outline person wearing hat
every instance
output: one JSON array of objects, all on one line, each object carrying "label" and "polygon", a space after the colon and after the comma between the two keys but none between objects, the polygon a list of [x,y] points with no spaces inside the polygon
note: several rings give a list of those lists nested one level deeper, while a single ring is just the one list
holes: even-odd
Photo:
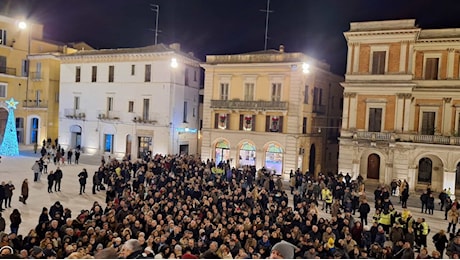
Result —
[{"label": "person wearing hat", "polygon": [[299,249],[294,245],[290,243],[283,240],[274,245],[272,248],[271,253],[269,258],[272,259],[293,259],[295,254],[295,250]]},{"label": "person wearing hat", "polygon": [[38,246],[32,246],[34,247],[30,250],[29,254],[31,258],[35,259],[39,259],[43,257],[43,252],[42,248],[41,248]]}]

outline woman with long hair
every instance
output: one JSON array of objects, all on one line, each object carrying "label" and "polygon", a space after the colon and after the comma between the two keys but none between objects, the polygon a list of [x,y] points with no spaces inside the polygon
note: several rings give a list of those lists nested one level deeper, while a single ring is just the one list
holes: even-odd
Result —
[{"label": "woman with long hair", "polygon": [[433,236],[433,241],[437,251],[439,251],[439,252],[441,256],[442,257],[447,244],[448,244],[449,241],[444,230],[442,228],[440,231]]},{"label": "woman with long hair", "polygon": [[12,233],[18,234],[19,225],[20,225],[22,221],[21,216],[21,215],[18,209],[14,209],[10,216],[10,220],[11,222],[10,226],[11,232]]}]

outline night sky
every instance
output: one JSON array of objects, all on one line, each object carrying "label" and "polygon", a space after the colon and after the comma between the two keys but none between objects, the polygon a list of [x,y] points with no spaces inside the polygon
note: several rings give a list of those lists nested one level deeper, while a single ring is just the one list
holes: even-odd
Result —
[{"label": "night sky", "polygon": [[[158,43],[180,42],[183,50],[187,52],[192,51],[200,60],[205,60],[205,55],[242,53],[264,49],[265,15],[260,9],[266,9],[267,0],[42,0],[0,0],[0,14],[15,17],[20,14],[45,25],[45,38],[63,42],[85,41],[96,49],[146,46],[154,43],[155,14],[151,9],[150,4],[160,5],[159,27],[160,31]],[[278,48],[280,44],[284,44],[287,52],[303,52],[318,59],[324,60],[331,64],[333,72],[340,74],[344,73],[346,61],[346,43],[342,32],[349,30],[349,22],[394,19],[415,19],[420,28],[441,28],[460,27],[460,0],[289,0],[270,0],[270,18],[268,48]]]}]

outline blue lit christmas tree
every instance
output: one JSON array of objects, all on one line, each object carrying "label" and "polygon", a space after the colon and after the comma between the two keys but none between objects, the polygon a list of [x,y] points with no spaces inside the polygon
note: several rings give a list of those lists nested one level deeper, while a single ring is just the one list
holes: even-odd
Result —
[{"label": "blue lit christmas tree", "polygon": [[3,141],[0,147],[0,155],[13,156],[19,155],[18,141],[17,136],[17,131],[15,121],[14,110],[16,109],[16,105],[20,102],[15,101],[14,98],[9,99],[11,100],[6,101],[9,111],[6,128],[4,133],[3,140]]}]

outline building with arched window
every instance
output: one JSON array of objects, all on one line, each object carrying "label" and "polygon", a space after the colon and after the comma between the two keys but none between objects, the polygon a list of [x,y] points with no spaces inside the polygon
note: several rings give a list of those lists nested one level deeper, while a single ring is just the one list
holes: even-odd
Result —
[{"label": "building with arched window", "polygon": [[449,188],[453,191],[460,186],[460,66],[460,29],[423,29],[418,27],[413,19],[402,20],[361,22],[351,23],[350,30],[344,33],[348,46],[347,66],[344,86],[344,99],[343,120],[340,140],[339,171],[351,173],[355,179],[359,176],[370,181],[389,184],[394,179],[404,179],[408,181],[410,189],[423,188],[430,184],[435,192]]},{"label": "building with arched window", "polygon": [[279,50],[272,50],[232,55],[209,55],[202,66],[205,70],[205,80],[203,110],[203,126],[200,136],[202,158],[211,158],[217,162],[227,161],[233,166],[238,168],[248,165],[254,166],[258,169],[264,167],[277,174],[289,173],[299,168],[304,172],[317,173],[321,171],[337,172],[338,139],[341,117],[341,103],[343,90],[339,83],[342,78],[330,72],[328,64],[321,62],[301,53],[286,53],[281,45]]}]

